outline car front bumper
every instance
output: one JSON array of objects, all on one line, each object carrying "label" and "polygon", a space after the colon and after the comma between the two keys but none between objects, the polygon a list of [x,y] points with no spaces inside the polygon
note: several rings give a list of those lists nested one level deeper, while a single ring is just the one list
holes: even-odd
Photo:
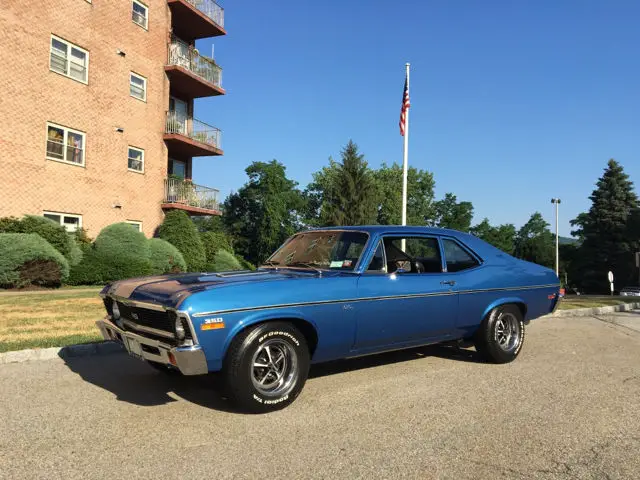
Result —
[{"label": "car front bumper", "polygon": [[104,339],[108,341],[115,341],[123,345],[129,354],[137,358],[170,366],[177,368],[183,375],[199,375],[208,373],[207,361],[203,350],[199,345],[180,347],[175,347],[122,329],[113,323],[108,317],[96,322]]}]

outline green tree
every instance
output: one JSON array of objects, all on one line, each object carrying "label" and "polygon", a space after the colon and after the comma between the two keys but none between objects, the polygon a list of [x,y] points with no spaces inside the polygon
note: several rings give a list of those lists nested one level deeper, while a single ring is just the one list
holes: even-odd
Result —
[{"label": "green tree", "polygon": [[431,225],[443,228],[448,228],[465,232],[469,231],[471,227],[471,223],[473,216],[473,206],[471,202],[458,202],[456,196],[452,193],[446,193],[445,197],[441,200],[435,202],[434,206],[435,210],[435,217]]},{"label": "green tree", "polygon": [[374,174],[364,159],[364,155],[359,153],[357,145],[350,140],[341,152],[341,162],[337,163],[330,159],[330,165],[313,175],[314,180],[307,189],[305,196],[308,202],[307,212],[308,222],[313,225],[327,225],[332,226],[372,224],[376,222],[379,195]]},{"label": "green tree", "polygon": [[578,216],[572,224],[579,228],[573,233],[583,240],[579,250],[581,260],[579,271],[582,287],[589,292],[604,292],[608,291],[607,271],[612,270],[618,286],[634,282],[635,278],[634,255],[639,246],[638,236],[634,235],[636,212],[639,207],[638,197],[635,193],[633,184],[621,165],[617,161],[610,159],[603,175],[599,179],[590,197],[592,204],[589,211]]},{"label": "green tree", "polygon": [[[384,162],[379,169],[373,172],[378,188],[380,202],[377,215],[377,223],[383,225],[400,225],[402,217],[402,199],[403,169],[401,165],[395,163],[389,166]],[[434,183],[433,174],[424,170],[419,170],[414,167],[409,167],[407,173],[407,225],[424,225],[432,221],[435,217],[434,194]]]},{"label": "green tree", "polygon": [[182,255],[189,271],[200,271],[204,270],[206,262],[206,257],[203,244],[196,226],[185,212],[180,210],[172,210],[166,214],[162,224],[159,226],[157,236],[175,246]]},{"label": "green tree", "polygon": [[508,224],[500,225],[495,227],[490,225],[489,221],[486,217],[481,223],[471,228],[471,233],[492,245],[511,255],[514,253],[515,245],[516,230],[514,224]]},{"label": "green tree", "polygon": [[519,258],[551,268],[555,263],[555,243],[554,236],[549,229],[549,225],[539,212],[535,212],[528,221],[518,232],[516,240],[515,255]]},{"label": "green tree", "polygon": [[245,170],[250,180],[237,192],[230,195],[224,203],[223,212],[223,221],[227,230],[234,238],[234,250],[252,263],[257,264],[264,260],[287,238],[300,228],[300,216],[304,209],[304,200],[296,182],[287,178],[285,166],[274,160],[268,163],[254,162]]}]

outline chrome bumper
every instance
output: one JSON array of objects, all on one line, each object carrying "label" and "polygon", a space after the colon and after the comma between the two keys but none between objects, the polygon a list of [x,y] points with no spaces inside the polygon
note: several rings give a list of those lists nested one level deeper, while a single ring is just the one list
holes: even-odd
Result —
[{"label": "chrome bumper", "polygon": [[104,339],[108,341],[115,341],[120,343],[124,346],[128,353],[137,358],[175,367],[184,375],[199,375],[209,373],[204,352],[199,345],[183,347],[173,347],[156,340],[150,339],[134,333],[123,330],[115,325],[110,319],[106,318],[96,322]]}]

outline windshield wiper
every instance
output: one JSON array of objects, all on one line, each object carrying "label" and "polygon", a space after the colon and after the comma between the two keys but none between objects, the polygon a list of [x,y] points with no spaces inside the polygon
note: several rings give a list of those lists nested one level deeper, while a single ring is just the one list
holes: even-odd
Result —
[{"label": "windshield wiper", "polygon": [[272,261],[266,261],[260,266],[272,266],[278,268],[278,265],[280,265],[280,262]]},{"label": "windshield wiper", "polygon": [[317,264],[302,262],[295,262],[287,265],[287,266],[291,266],[296,267],[294,266],[299,266],[315,270],[318,274],[322,275],[323,270],[315,266]]}]

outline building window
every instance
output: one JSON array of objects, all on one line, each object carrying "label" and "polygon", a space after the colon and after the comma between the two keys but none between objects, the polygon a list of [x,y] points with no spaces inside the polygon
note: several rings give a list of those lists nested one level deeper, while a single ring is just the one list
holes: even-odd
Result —
[{"label": "building window", "polygon": [[89,53],[85,50],[58,37],[51,35],[50,62],[50,70],[66,76],[83,83],[88,83],[88,75]]},{"label": "building window", "polygon": [[129,224],[135,229],[139,232],[142,232],[142,222],[140,221],[127,220],[126,223]]},{"label": "building window", "polygon": [[137,24],[146,29],[147,29],[148,25],[148,7],[142,3],[136,0],[132,0],[132,18],[133,22]]},{"label": "building window", "polygon": [[131,72],[130,75],[130,95],[133,97],[146,102],[146,88],[147,82],[146,78]]},{"label": "building window", "polygon": [[52,160],[64,162],[82,166],[85,164],[84,158],[85,134],[81,132],[57,125],[51,123],[47,123],[47,135],[46,158]]},{"label": "building window", "polygon": [[68,232],[74,232],[81,228],[82,228],[82,216],[80,215],[71,214],[55,212],[44,212],[43,215],[44,217],[54,221],[65,228]]},{"label": "building window", "polygon": [[144,151],[145,150],[129,146],[128,151],[128,169],[133,171],[140,172],[144,172]]}]

